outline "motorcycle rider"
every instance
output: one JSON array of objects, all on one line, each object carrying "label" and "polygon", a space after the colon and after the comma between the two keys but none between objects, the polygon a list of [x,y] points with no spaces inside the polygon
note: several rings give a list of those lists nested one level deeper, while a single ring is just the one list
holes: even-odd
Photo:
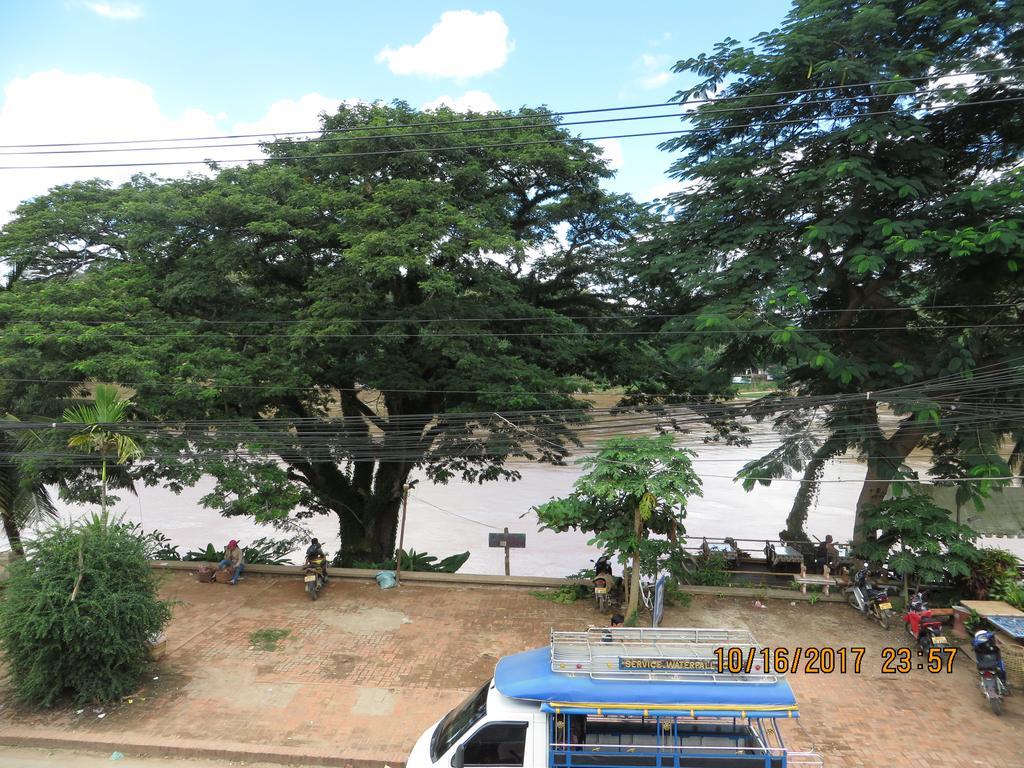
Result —
[{"label": "motorcycle rider", "polygon": [[320,560],[321,574],[324,582],[328,582],[327,561],[326,555],[321,545],[317,538],[313,538],[305,554],[307,565],[318,559]]}]

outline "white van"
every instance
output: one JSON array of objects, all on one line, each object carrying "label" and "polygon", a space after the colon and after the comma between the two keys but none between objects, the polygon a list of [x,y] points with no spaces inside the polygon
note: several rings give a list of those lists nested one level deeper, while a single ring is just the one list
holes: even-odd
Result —
[{"label": "white van", "polygon": [[[824,766],[820,754],[786,750],[775,719],[799,716],[793,692],[784,678],[761,668],[761,650],[749,632],[740,630],[667,628],[663,629],[598,628],[583,632],[552,632],[550,646],[502,658],[493,678],[420,737],[407,762],[407,768],[731,768]],[[732,648],[733,659],[754,659],[737,675],[723,671]]]}]

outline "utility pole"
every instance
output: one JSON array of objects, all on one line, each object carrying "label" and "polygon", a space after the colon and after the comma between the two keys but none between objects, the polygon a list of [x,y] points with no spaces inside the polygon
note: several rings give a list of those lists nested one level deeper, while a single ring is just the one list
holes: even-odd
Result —
[{"label": "utility pole", "polygon": [[410,488],[410,484],[403,484],[402,515],[400,527],[399,545],[396,554],[396,582],[400,587],[401,581],[401,559],[404,546],[404,533],[406,520],[408,496]]}]

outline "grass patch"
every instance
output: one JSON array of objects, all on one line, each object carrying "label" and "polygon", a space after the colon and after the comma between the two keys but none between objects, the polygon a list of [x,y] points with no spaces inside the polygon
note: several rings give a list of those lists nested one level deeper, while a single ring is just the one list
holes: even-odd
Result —
[{"label": "grass patch", "polygon": [[265,628],[252,632],[249,637],[250,644],[257,649],[265,651],[276,651],[278,642],[282,640],[290,634],[290,630],[271,628]]}]

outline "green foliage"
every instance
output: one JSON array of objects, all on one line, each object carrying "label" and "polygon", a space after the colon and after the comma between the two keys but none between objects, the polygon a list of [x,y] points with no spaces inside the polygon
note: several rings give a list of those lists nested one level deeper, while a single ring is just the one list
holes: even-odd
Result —
[{"label": "green foliage", "polygon": [[683,608],[688,608],[692,602],[692,595],[682,589],[678,581],[674,579],[669,579],[666,581],[665,600],[665,606],[675,606]]},{"label": "green foliage", "polygon": [[213,544],[209,543],[205,549],[194,550],[190,550],[182,557],[182,561],[212,562],[217,563],[223,559],[223,549],[216,549]]},{"label": "green foliage", "polygon": [[[861,524],[867,506],[884,498],[890,480],[910,476],[903,461],[916,446],[929,449],[933,477],[963,480],[960,500],[982,504],[989,491],[1020,468],[1021,450],[1013,467],[1004,458],[1005,443],[1022,447],[1024,390],[1019,383],[1024,337],[1019,331],[1019,297],[1024,294],[1024,178],[1020,104],[1002,97],[1020,92],[1020,76],[1005,69],[1024,66],[1019,30],[1024,22],[1024,4],[1002,0],[930,0],[899,5],[833,0],[797,0],[782,23],[746,44],[731,39],[675,66],[693,84],[675,95],[677,102],[715,95],[688,114],[693,129],[661,145],[676,155],[670,172],[684,188],[665,200],[666,221],[638,249],[646,258],[636,269],[674,342],[674,358],[706,360],[711,382],[739,369],[781,366],[780,391],[839,400],[826,409],[792,410],[785,398],[762,397],[749,410],[758,418],[773,418],[783,443],[739,473],[747,490],[799,474],[804,479],[786,532],[797,539],[820,480],[822,462],[852,450],[864,456],[870,472],[856,511]],[[947,382],[940,395],[908,384],[941,378]],[[899,421],[895,430],[879,422],[882,403]],[[977,370],[990,377],[988,386],[970,386]],[[970,88],[939,77],[964,74]],[[867,391],[871,397],[841,397]]]},{"label": "green foliage", "polygon": [[[400,554],[403,572],[417,571],[455,573],[468,561],[470,555],[469,551],[449,556],[440,560],[435,556],[411,549],[408,551],[400,550]],[[377,563],[357,561],[351,567],[382,570],[395,570],[397,564],[394,557]]]},{"label": "green foliage", "polygon": [[[244,562],[249,565],[286,565],[291,562],[290,555],[305,541],[303,536],[284,539],[273,539],[265,537],[260,537],[242,547]],[[224,547],[218,548],[209,542],[205,549],[189,550],[181,559],[185,561],[214,562],[219,562],[224,559]]]},{"label": "green foliage", "polygon": [[591,597],[593,591],[591,587],[585,584],[569,584],[553,589],[531,591],[530,594],[538,598],[561,604],[567,604]]},{"label": "green foliage", "polygon": [[[484,149],[477,128],[447,109],[423,113],[398,103],[345,105],[323,119],[324,136],[270,143],[264,150],[270,158],[301,157],[298,162],[268,162],[175,180],[138,176],[117,188],[100,181],[74,182],[23,204],[0,233],[0,260],[6,280],[0,291],[0,410],[53,415],[54,404],[82,394],[86,382],[124,383],[145,417],[177,424],[204,418],[222,421],[217,433],[146,433],[152,460],[131,470],[138,479],[179,489],[211,474],[217,485],[203,501],[217,510],[267,521],[325,513],[338,519],[343,562],[382,560],[393,554],[401,488],[415,466],[435,482],[517,479],[509,459],[560,461],[575,441],[568,428],[586,418],[587,404],[575,396],[616,377],[632,380],[646,369],[633,336],[594,338],[630,306],[620,251],[653,217],[630,198],[601,190],[612,171],[592,143],[562,140],[570,135],[546,109],[525,109],[489,123]],[[345,435],[328,440],[320,419],[343,416]],[[392,136],[399,153],[379,152],[381,131]],[[323,154],[340,132],[346,136],[346,152]],[[388,447],[381,462],[364,461],[380,440]],[[496,411],[521,413],[514,426],[489,416]]]},{"label": "green foliage", "polygon": [[862,533],[866,539],[858,550],[858,554],[868,560],[888,563],[889,567],[904,578],[904,600],[907,596],[909,580],[913,578],[916,583],[912,591],[916,591],[922,582],[938,582],[946,575],[961,578],[968,577],[979,554],[973,543],[977,536],[971,529],[952,520],[948,511],[937,506],[925,496],[905,496],[888,500],[868,509]]},{"label": "green foliage", "polygon": [[984,621],[978,612],[971,608],[968,617],[965,619],[964,624],[965,628],[970,635],[972,635],[984,627]]},{"label": "green foliage", "polygon": [[970,587],[976,599],[986,599],[993,584],[1005,574],[1016,576],[1020,561],[1013,553],[995,548],[981,548],[977,561],[972,566],[970,578]]},{"label": "green foliage", "polygon": [[128,527],[108,524],[96,516],[87,522],[72,524],[56,523],[28,545],[28,560],[11,563],[6,594],[0,604],[0,639],[12,692],[18,700],[48,707],[65,698],[77,703],[114,701],[135,689],[146,665],[149,639],[159,633],[170,618],[170,604],[158,599],[156,579],[146,559],[146,543]]},{"label": "green foliage", "polygon": [[274,628],[265,628],[251,632],[249,636],[250,645],[259,650],[272,652],[277,650],[278,643],[290,634],[290,630]]},{"label": "green foliage", "polygon": [[810,605],[814,605],[821,599],[821,595],[817,593],[811,593],[808,597],[808,602]]},{"label": "green foliage", "polygon": [[720,553],[714,552],[707,553],[701,552],[694,559],[694,568],[689,574],[689,583],[702,586],[727,586],[731,580],[728,572],[728,563]]},{"label": "green foliage", "polygon": [[[624,565],[632,558],[650,575],[665,562],[674,545],[665,538],[651,538],[651,533],[666,535],[674,528],[681,536],[688,496],[701,495],[700,480],[692,468],[690,451],[674,448],[671,434],[654,438],[619,437],[601,443],[596,455],[578,460],[588,471],[575,482],[573,492],[567,497],[551,500],[536,509],[542,527],[557,531],[580,530],[594,534],[592,543],[617,556],[619,562]],[[638,572],[630,589],[630,610],[636,610]]]},{"label": "green foliage", "polygon": [[179,561],[183,558],[178,551],[178,546],[171,543],[170,539],[163,532],[156,530],[145,532],[139,523],[121,523],[122,527],[132,535],[142,540],[144,544],[145,553],[147,560],[162,561]]},{"label": "green foliage", "polygon": [[1016,573],[1007,571],[1002,573],[993,580],[989,590],[989,599],[1000,600],[1020,610],[1024,610],[1024,587],[1020,584]]}]

